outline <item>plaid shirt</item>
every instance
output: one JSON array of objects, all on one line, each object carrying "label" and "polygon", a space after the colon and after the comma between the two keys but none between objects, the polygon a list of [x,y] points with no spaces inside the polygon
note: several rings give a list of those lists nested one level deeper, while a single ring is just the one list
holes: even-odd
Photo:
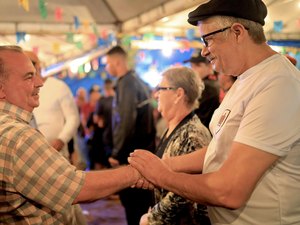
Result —
[{"label": "plaid shirt", "polygon": [[31,113],[8,103],[0,101],[0,224],[28,224],[32,225],[41,224],[62,224],[62,212],[69,208],[81,189],[85,176],[83,171],[76,171],[75,167],[71,166],[68,161],[53,148],[48,143],[41,133],[29,126],[29,122],[32,117]]}]

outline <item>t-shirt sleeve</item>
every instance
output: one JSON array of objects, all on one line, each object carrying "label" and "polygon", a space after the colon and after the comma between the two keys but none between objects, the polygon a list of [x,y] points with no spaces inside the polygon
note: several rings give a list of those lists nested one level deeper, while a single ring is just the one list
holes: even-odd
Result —
[{"label": "t-shirt sleeve", "polygon": [[83,171],[77,171],[75,167],[70,164],[62,155],[49,145],[43,136],[37,131],[30,129],[28,129],[20,134],[17,142],[14,147],[15,151],[13,163],[14,163],[14,178],[13,182],[17,191],[33,201],[51,209],[57,212],[61,212],[70,206],[79,193],[84,182],[85,175]]}]

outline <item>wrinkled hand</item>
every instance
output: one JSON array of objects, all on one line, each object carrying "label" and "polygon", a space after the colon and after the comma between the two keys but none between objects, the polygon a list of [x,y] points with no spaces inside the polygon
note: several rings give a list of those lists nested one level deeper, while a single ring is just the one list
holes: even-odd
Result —
[{"label": "wrinkled hand", "polygon": [[154,185],[145,179],[146,178],[141,177],[133,186],[130,187],[135,188],[140,188],[148,190],[152,190],[154,189]]},{"label": "wrinkled hand", "polygon": [[135,150],[134,152],[130,153],[130,157],[128,158],[128,162],[141,173],[141,175],[153,184],[157,186],[161,186],[159,185],[160,177],[169,173],[170,173],[170,170],[164,161],[152,153],[148,151],[144,150]]},{"label": "wrinkled hand", "polygon": [[62,140],[58,139],[54,139],[51,143],[51,146],[57,150],[57,151],[61,151],[64,146],[64,142]]},{"label": "wrinkled hand", "polygon": [[120,164],[118,160],[112,157],[108,157],[110,158],[108,160],[112,168],[113,167],[114,168],[120,166]]}]

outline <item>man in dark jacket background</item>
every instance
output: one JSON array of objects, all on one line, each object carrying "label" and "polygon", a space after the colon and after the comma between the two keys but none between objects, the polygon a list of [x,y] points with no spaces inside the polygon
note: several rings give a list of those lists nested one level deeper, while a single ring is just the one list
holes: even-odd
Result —
[{"label": "man in dark jacket background", "polygon": [[[137,149],[146,149],[151,151],[155,151],[155,129],[153,115],[153,109],[150,103],[150,90],[140,78],[136,75],[134,71],[130,70],[127,64],[127,54],[124,49],[119,46],[115,46],[106,53],[107,59],[106,69],[109,74],[117,78],[116,89],[116,94],[113,103],[112,125],[113,129],[113,147],[112,156],[108,159],[112,167],[116,167],[123,164],[127,164],[127,159],[130,153]],[[128,225],[138,225],[140,217],[147,212],[152,202],[152,196],[151,191],[132,188],[130,188],[120,191],[120,199],[125,209]]]}]

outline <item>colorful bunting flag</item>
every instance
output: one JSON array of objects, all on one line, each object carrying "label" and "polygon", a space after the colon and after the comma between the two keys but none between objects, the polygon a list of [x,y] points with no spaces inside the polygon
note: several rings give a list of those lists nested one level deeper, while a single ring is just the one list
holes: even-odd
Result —
[{"label": "colorful bunting flag", "polygon": [[58,7],[56,7],[55,10],[55,20],[58,21],[62,21],[62,18],[63,12],[62,8]]},{"label": "colorful bunting flag", "polygon": [[29,4],[28,0],[19,0],[19,5],[21,5],[24,9],[24,10],[28,12],[29,10]]},{"label": "colorful bunting flag", "polygon": [[26,42],[25,41],[26,32],[16,32],[16,38],[17,44],[18,44],[22,41]]},{"label": "colorful bunting flag", "polygon": [[47,9],[46,7],[45,0],[39,0],[39,8],[41,16],[43,19],[46,19],[48,15]]},{"label": "colorful bunting flag", "polygon": [[84,20],[83,23],[83,28],[85,32],[88,32],[89,30],[90,22],[86,20]]},{"label": "colorful bunting flag", "polygon": [[92,25],[93,31],[96,36],[99,36],[98,29],[97,30],[97,26],[94,22]]},{"label": "colorful bunting flag", "polygon": [[283,21],[281,20],[279,21],[274,21],[274,27],[273,28],[275,32],[281,32],[283,28]]},{"label": "colorful bunting flag", "polygon": [[195,34],[195,30],[191,28],[192,29],[188,29],[186,32],[186,36],[189,41],[190,41],[194,40]]},{"label": "colorful bunting flag", "polygon": [[68,35],[66,37],[66,41],[69,43],[74,43],[74,33],[70,32],[69,32],[65,35]]},{"label": "colorful bunting flag", "polygon": [[89,39],[91,44],[94,45],[97,41],[97,36],[95,34],[91,33],[90,35],[89,33]]},{"label": "colorful bunting flag", "polygon": [[74,25],[76,30],[78,30],[78,29],[80,26],[80,22],[78,17],[76,16],[74,16]]},{"label": "colorful bunting flag", "polygon": [[75,43],[76,47],[79,49],[83,49],[83,43],[80,41],[79,41]]},{"label": "colorful bunting flag", "polygon": [[53,52],[56,54],[60,53],[60,44],[58,43],[53,43],[52,48]]},{"label": "colorful bunting flag", "polygon": [[35,46],[34,47],[33,45],[32,50],[37,56],[39,52],[39,47]]}]

